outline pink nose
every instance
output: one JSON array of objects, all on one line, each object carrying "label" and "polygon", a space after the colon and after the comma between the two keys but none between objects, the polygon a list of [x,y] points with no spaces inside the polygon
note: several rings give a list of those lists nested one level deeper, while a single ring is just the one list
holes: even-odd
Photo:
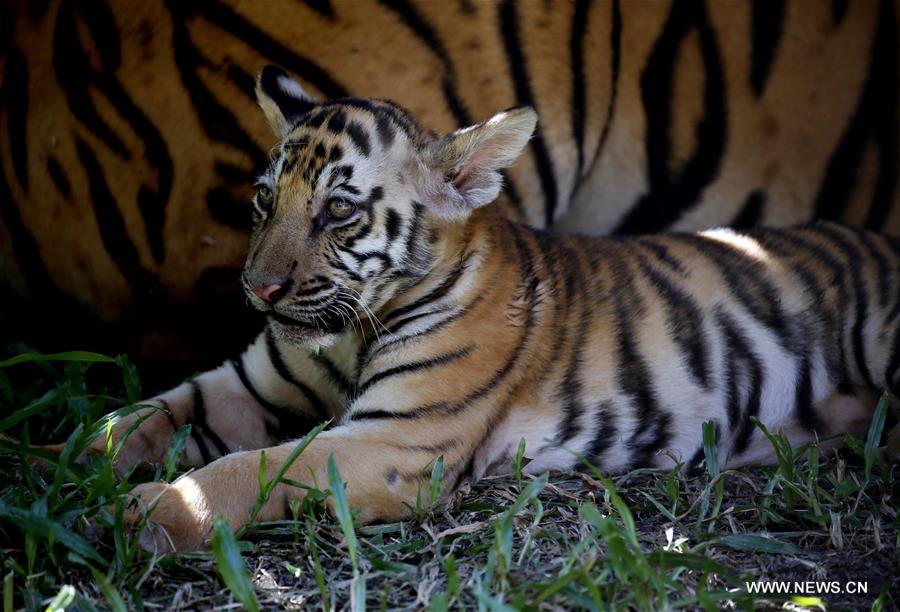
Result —
[{"label": "pink nose", "polygon": [[254,287],[250,290],[262,300],[268,303],[274,303],[283,295],[284,289],[284,285],[280,284],[272,284],[264,288],[258,287]]}]

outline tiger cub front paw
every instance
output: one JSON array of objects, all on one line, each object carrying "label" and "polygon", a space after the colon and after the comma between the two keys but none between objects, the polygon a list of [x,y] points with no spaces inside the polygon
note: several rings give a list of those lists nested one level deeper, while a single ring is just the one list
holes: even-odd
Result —
[{"label": "tiger cub front paw", "polygon": [[206,498],[198,488],[180,484],[190,482],[186,477],[174,484],[152,482],[139,485],[130,492],[131,500],[125,515],[125,525],[137,530],[143,523],[139,541],[141,547],[149,552],[158,553],[185,552],[198,549],[207,541],[210,535],[211,518]]}]

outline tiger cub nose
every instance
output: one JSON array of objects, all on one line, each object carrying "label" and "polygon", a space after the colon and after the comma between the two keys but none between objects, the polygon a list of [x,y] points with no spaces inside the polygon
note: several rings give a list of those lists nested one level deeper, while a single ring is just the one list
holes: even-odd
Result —
[{"label": "tiger cub nose", "polygon": [[284,282],[271,284],[265,287],[251,287],[251,291],[258,297],[265,302],[269,304],[273,304],[279,301],[287,292],[292,282],[289,279]]}]

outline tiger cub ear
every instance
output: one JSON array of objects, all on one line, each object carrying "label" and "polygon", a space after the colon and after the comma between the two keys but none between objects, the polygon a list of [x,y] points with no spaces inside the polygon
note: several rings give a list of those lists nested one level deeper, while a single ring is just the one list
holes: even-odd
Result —
[{"label": "tiger cub ear", "polygon": [[305,92],[297,81],[293,79],[281,67],[267,65],[258,73],[256,83],[256,93],[257,101],[263,112],[269,124],[279,138],[284,139],[291,131],[299,117],[311,110],[317,103],[315,99]]},{"label": "tiger cub ear", "polygon": [[439,212],[450,217],[465,216],[474,209],[490,203],[498,196],[502,185],[501,169],[512,165],[521,153],[534,131],[537,121],[537,113],[531,107],[520,107],[496,114],[485,122],[450,133],[431,144],[425,154],[426,165],[433,171],[440,172],[442,183],[436,193],[439,201],[434,203]]}]

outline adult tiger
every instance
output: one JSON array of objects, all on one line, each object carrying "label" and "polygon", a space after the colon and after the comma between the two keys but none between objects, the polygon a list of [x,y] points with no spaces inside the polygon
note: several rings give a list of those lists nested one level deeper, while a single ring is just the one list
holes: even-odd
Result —
[{"label": "adult tiger", "polygon": [[[798,443],[843,432],[864,433],[875,401],[868,392],[847,392],[841,383],[871,389],[900,387],[900,241],[831,224],[738,233],[728,230],[629,238],[558,237],[505,219],[491,203],[501,190],[500,170],[513,162],[535,129],[536,115],[530,108],[515,109],[440,138],[429,136],[399,107],[376,100],[342,99],[318,104],[281,70],[269,67],[259,77],[260,105],[282,142],[270,167],[258,181],[256,224],[243,275],[247,296],[269,319],[268,327],[242,356],[167,393],[113,426],[114,441],[136,427],[116,456],[120,468],[165,459],[174,432],[187,422],[192,426],[184,461],[202,467],[171,484],[149,483],[134,489],[156,527],[141,535],[147,548],[186,550],[202,544],[217,513],[236,527],[248,522],[266,468],[270,480],[294,451],[296,441],[267,449],[265,464],[257,450],[331,415],[339,424],[318,436],[284,474],[293,484],[279,484],[256,515],[263,520],[285,519],[306,491],[295,484],[326,482],[326,463],[333,454],[361,520],[395,519],[407,514],[430,477],[428,466],[443,455],[445,494],[464,478],[508,469],[519,441],[525,439],[530,472],[573,468],[579,452],[612,473],[643,466],[699,465],[704,456],[700,423],[714,422],[722,466],[774,460],[772,446],[753,423],[754,416]],[[102,452],[109,443],[104,437],[94,447]]]},{"label": "adult tiger", "polygon": [[0,5],[3,95],[0,110],[0,285],[27,300],[19,313],[2,312],[7,326],[14,320],[17,337],[38,329],[60,344],[65,337],[83,347],[99,332],[73,322],[79,314],[122,323],[118,336],[143,340],[131,349],[168,362],[179,357],[173,341],[213,355],[225,337],[219,329],[242,319],[236,271],[244,254],[250,215],[246,188],[270,144],[252,106],[253,71],[268,60],[287,66],[314,93],[334,98],[347,94],[392,97],[412,110],[428,127],[444,131],[482,119],[498,108],[531,103],[544,119],[522,162],[509,171],[509,215],[545,227],[570,210],[562,225],[600,234],[705,227],[716,225],[788,224],[817,217],[897,230],[897,4],[891,0],[864,2],[797,0],[786,2],[516,2],[315,1],[247,3],[236,0],[14,1]]}]

